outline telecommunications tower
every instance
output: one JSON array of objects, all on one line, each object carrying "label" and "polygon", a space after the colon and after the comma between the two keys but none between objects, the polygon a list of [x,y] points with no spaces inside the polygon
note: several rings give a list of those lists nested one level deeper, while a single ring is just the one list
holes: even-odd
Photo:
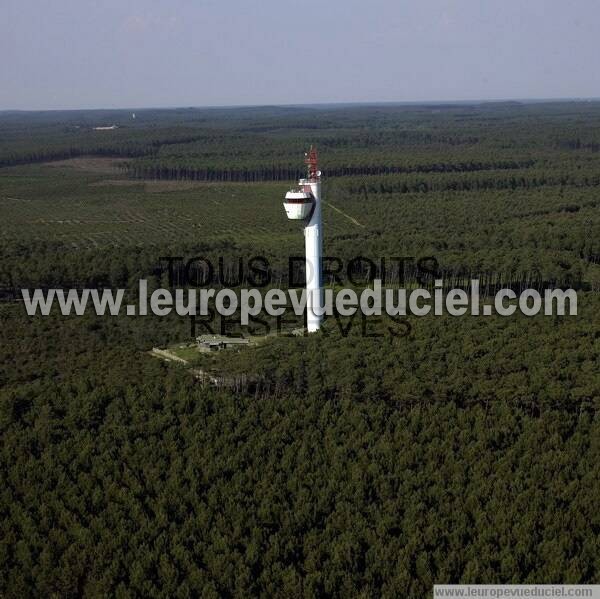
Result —
[{"label": "telecommunications tower", "polygon": [[320,308],[323,304],[322,279],[322,232],[321,209],[321,172],[318,168],[318,161],[317,150],[311,146],[310,150],[305,155],[305,163],[308,169],[307,177],[299,180],[298,187],[287,192],[284,202],[284,206],[288,219],[304,221],[306,272],[306,289],[307,329],[309,333],[317,331],[321,327],[322,315]]}]

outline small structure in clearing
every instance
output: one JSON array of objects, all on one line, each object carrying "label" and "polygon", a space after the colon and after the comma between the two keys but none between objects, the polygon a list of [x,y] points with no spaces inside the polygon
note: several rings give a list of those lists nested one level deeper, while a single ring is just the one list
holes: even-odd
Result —
[{"label": "small structure in clearing", "polygon": [[249,339],[229,337],[218,335],[201,335],[196,338],[198,346],[201,351],[216,351],[244,346],[248,346],[250,343]]}]

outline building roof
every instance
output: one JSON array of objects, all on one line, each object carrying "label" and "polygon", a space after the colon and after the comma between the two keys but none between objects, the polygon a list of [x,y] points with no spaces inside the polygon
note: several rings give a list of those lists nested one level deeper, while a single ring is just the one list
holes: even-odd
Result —
[{"label": "building roof", "polygon": [[195,338],[199,344],[210,345],[245,345],[249,343],[249,339],[241,338],[230,337],[219,335],[202,335]]}]

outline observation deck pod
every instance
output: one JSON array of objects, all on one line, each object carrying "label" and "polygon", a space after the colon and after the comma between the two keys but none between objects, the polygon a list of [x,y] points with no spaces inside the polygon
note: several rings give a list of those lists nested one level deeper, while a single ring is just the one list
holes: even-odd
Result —
[{"label": "observation deck pod", "polygon": [[287,192],[283,205],[289,220],[303,220],[309,218],[314,208],[315,202],[313,195],[307,191],[296,191],[292,190]]}]

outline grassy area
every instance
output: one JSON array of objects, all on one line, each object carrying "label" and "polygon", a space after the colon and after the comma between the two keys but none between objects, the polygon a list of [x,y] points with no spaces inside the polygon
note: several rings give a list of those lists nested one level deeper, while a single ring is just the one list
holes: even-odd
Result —
[{"label": "grassy area", "polygon": [[191,365],[197,364],[201,362],[203,357],[196,344],[176,344],[168,347],[167,350],[171,353],[184,360]]}]

